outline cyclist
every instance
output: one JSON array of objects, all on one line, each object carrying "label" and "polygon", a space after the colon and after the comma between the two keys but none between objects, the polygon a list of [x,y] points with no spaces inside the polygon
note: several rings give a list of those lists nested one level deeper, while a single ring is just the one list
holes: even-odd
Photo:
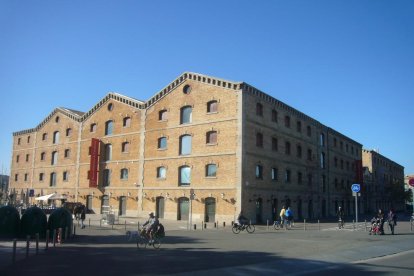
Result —
[{"label": "cyclist", "polygon": [[149,219],[143,224],[145,233],[149,238],[149,243],[152,243],[153,241],[153,234],[157,229],[159,224],[159,220],[158,219],[154,214],[152,211],[149,215]]},{"label": "cyclist", "polygon": [[241,210],[237,218],[236,223],[240,225],[241,226],[246,225],[244,224],[248,224],[248,219],[243,215],[243,211]]},{"label": "cyclist", "polygon": [[280,212],[280,220],[281,226],[282,228],[285,222],[286,216],[286,211],[285,206],[283,206]]},{"label": "cyclist", "polygon": [[291,207],[288,207],[285,213],[286,221],[287,224],[285,225],[290,225],[291,228],[293,221],[293,211],[289,208]]},{"label": "cyclist", "polygon": [[343,228],[344,220],[344,212],[341,206],[340,205],[337,212],[338,222],[340,222],[340,227],[338,228]]}]

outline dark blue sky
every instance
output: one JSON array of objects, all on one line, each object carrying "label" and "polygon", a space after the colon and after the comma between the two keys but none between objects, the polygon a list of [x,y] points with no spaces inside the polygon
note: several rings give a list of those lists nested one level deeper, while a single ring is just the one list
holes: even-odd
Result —
[{"label": "dark blue sky", "polygon": [[145,101],[186,70],[235,81],[244,81],[250,84],[359,142],[367,149],[377,149],[384,155],[404,166],[406,174],[414,173],[414,137],[412,107],[414,100],[414,1],[357,0],[271,1],[186,1],[182,0],[100,1],[43,1],[1,0],[0,5],[0,78],[2,130],[0,134],[0,172],[10,170],[13,132],[35,127],[56,107],[65,107],[86,112],[111,90]]}]

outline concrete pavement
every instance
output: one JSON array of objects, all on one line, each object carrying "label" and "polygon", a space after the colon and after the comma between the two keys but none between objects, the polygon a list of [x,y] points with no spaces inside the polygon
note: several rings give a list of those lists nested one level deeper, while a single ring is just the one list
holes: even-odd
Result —
[{"label": "concrete pavement", "polygon": [[[41,250],[37,256],[31,248],[29,259],[25,257],[24,250],[20,253],[15,264],[11,266],[11,256],[3,254],[6,249],[3,242],[0,257],[0,275],[43,275],[47,273],[63,275],[89,275],[96,272],[102,275],[142,275],[165,274],[187,275],[228,274],[234,275],[291,274],[299,275],[334,271],[370,274],[376,272],[375,266],[367,268],[358,262],[409,252],[414,248],[414,241],[409,222],[400,222],[396,230],[396,235],[370,236],[365,230],[354,230],[353,224],[348,224],[346,229],[338,230],[335,223],[308,224],[306,232],[304,223],[296,223],[294,230],[274,230],[265,226],[257,226],[254,235],[243,232],[237,235],[233,234],[230,227],[209,228],[202,230],[186,230],[187,222],[168,221],[162,220],[167,234],[160,249],[137,249],[136,244],[127,240],[125,234],[126,230],[135,231],[138,221],[143,222],[145,218],[120,218],[118,225],[102,225],[90,216],[92,224],[85,229],[77,229],[75,238],[55,247],[50,247],[48,251]],[[414,272],[414,265],[400,271],[404,272]],[[393,273],[393,267],[387,268]]]}]

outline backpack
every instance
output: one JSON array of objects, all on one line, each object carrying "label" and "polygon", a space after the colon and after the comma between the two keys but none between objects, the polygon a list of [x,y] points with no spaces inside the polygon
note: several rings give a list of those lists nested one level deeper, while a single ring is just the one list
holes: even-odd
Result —
[{"label": "backpack", "polygon": [[160,223],[158,226],[158,228],[156,234],[157,236],[161,238],[165,237],[165,231],[164,226]]}]

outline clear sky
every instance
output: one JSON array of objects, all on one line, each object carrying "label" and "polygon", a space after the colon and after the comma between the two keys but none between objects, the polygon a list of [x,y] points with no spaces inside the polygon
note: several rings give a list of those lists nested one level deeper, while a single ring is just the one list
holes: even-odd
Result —
[{"label": "clear sky", "polygon": [[12,148],[12,133],[35,127],[58,106],[87,112],[109,92],[116,92],[145,101],[186,70],[234,81],[244,81],[250,84],[364,145],[365,149],[378,149],[380,153],[405,167],[405,174],[414,174],[414,128],[413,124],[414,84],[414,0],[303,0],[275,1],[211,0],[206,1],[178,0],[95,0],[39,0],[35,1],[0,0],[0,111],[1,121],[0,144],[0,170],[9,174]]}]

